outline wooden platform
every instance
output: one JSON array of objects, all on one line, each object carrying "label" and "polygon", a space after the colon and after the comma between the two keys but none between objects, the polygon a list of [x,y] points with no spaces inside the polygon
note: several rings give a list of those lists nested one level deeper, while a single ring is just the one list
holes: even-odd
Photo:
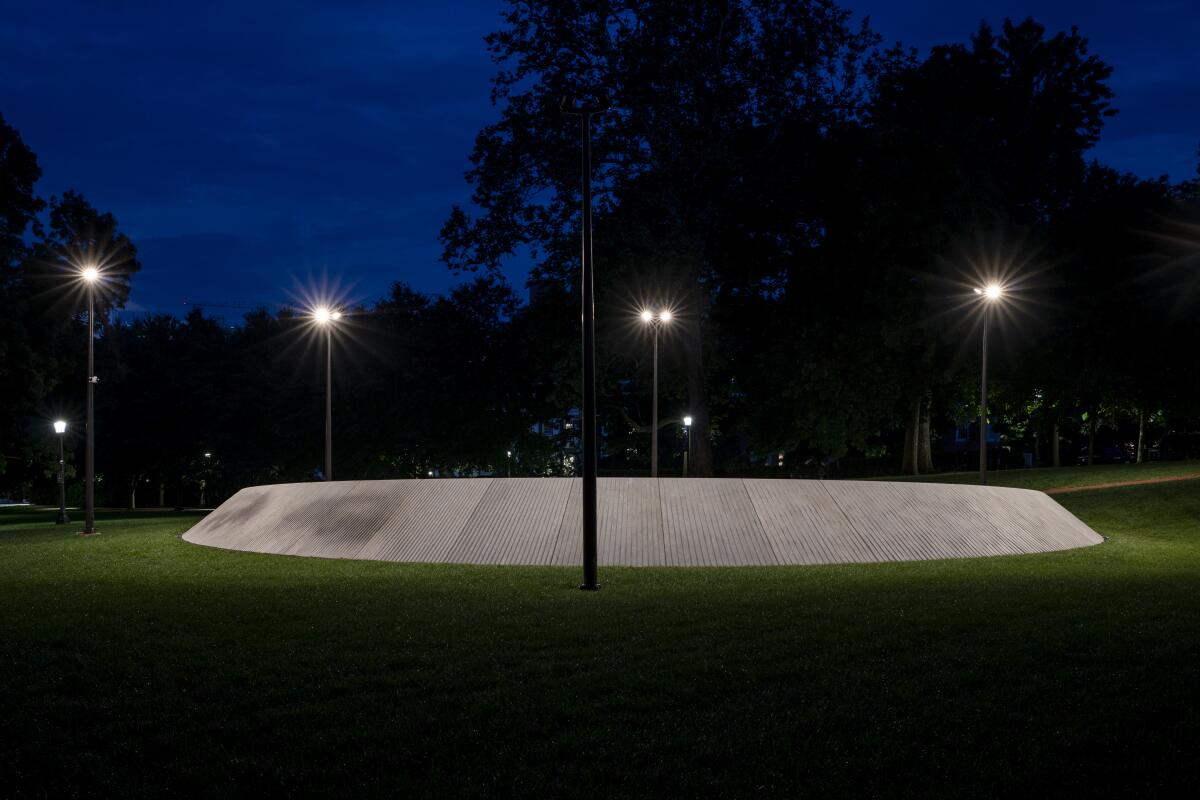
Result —
[{"label": "wooden platform", "polygon": [[[1102,538],[1044,493],[1019,489],[924,483],[783,480],[603,478],[599,482],[599,562],[603,565],[714,566],[848,563],[959,558],[1055,551],[1098,544]],[[581,564],[581,485],[578,479],[555,478],[397,480],[290,484],[243,488],[184,535],[188,542],[229,549],[316,557],[483,564],[572,565]]]}]

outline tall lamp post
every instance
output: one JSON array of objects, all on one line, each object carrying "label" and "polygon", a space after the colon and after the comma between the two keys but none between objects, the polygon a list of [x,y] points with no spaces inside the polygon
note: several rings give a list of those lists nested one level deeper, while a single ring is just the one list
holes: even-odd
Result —
[{"label": "tall lamp post", "polygon": [[592,249],[591,122],[593,116],[605,112],[608,103],[574,100],[564,97],[560,107],[563,112],[580,117],[582,146],[582,262],[581,283],[582,305],[583,392],[582,405],[582,461],[583,582],[579,589],[593,591],[600,589],[597,578],[597,424],[595,408],[595,346],[594,270]]},{"label": "tall lamp post", "polygon": [[987,485],[988,460],[987,455],[987,374],[988,334],[991,308],[1002,296],[1004,292],[1003,287],[996,283],[991,283],[982,289],[975,287],[974,292],[981,297],[983,304],[981,391],[980,437],[980,459],[979,463],[980,477],[980,485]]},{"label": "tall lamp post", "polygon": [[70,521],[65,509],[65,460],[64,437],[67,427],[67,422],[59,420],[53,423],[54,432],[59,436],[60,456],[58,463],[58,473],[57,478],[59,489],[59,509],[56,524],[66,524]]},{"label": "tall lamp post", "polygon": [[342,317],[341,313],[337,310],[322,306],[315,309],[312,315],[314,320],[325,332],[326,375],[325,388],[325,442],[324,473],[326,481],[332,481],[332,331],[333,325]]},{"label": "tall lamp post", "polygon": [[683,461],[683,477],[687,478],[688,468],[688,464],[690,453],[690,430],[693,423],[693,419],[690,415],[683,418],[683,427],[685,435],[685,451]]},{"label": "tall lamp post", "polygon": [[86,266],[79,272],[87,288],[88,302],[88,379],[86,405],[85,448],[85,517],[83,535],[95,535],[94,486],[94,388],[99,379],[95,376],[94,357],[94,302],[95,286],[100,277],[99,270],[94,266]]},{"label": "tall lamp post", "polygon": [[641,312],[640,317],[643,322],[651,326],[653,338],[653,368],[652,391],[652,411],[651,478],[658,478],[658,337],[660,328],[664,325],[669,324],[672,318],[672,313],[667,309],[661,309],[656,313],[648,308]]}]

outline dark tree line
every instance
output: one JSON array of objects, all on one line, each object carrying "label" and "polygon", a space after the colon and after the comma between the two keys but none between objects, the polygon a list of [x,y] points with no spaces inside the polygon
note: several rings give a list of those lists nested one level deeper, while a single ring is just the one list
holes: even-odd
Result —
[{"label": "dark tree line", "polygon": [[1113,110],[1108,68],[1076,30],[1051,34],[1033,20],[980,28],[967,43],[935,47],[924,61],[902,48],[882,49],[878,38],[832,2],[580,2],[512,4],[505,29],[487,40],[499,68],[492,92],[501,116],[478,135],[469,173],[476,213],[456,209],[442,230],[447,262],[454,269],[495,271],[507,253],[530,246],[538,256],[535,273],[569,286],[577,273],[578,169],[576,131],[553,112],[560,97],[603,94],[616,100],[596,125],[600,314],[619,326],[634,302],[666,298],[681,316],[677,344],[687,405],[696,421],[697,467],[704,473],[727,467],[721,451],[829,461],[854,453],[890,454],[906,472],[931,470],[935,430],[976,415],[978,311],[970,289],[992,279],[1009,284],[1011,306],[999,334],[1001,378],[1037,400],[1038,425],[1113,424],[1119,404],[1161,411],[1172,397],[1171,430],[1188,429],[1191,377],[1177,368],[1197,336],[1191,314],[1162,314],[1163,295],[1186,283],[1190,242],[1154,240],[1166,220],[1186,215],[1196,187],[1120,175],[1086,157]]},{"label": "dark tree line", "polygon": [[[1032,20],[980,28],[967,42],[934,48],[925,59],[881,40],[831,1],[798,0],[710,3],[513,2],[504,29],[487,39],[499,69],[493,87],[498,120],[480,132],[471,159],[472,210],[455,209],[442,230],[446,263],[469,279],[445,297],[424,296],[399,283],[378,302],[346,310],[334,339],[335,472],[338,478],[471,474],[572,474],[579,386],[578,309],[579,144],[577,124],[557,111],[562,97],[604,95],[613,104],[595,128],[602,471],[646,470],[649,450],[649,339],[635,317],[645,304],[669,303],[677,318],[663,335],[660,405],[664,468],[677,469],[683,439],[676,420],[692,415],[692,465],[697,474],[919,472],[970,464],[969,446],[953,446],[978,413],[980,284],[1001,281],[1007,296],[993,317],[991,422],[1003,437],[998,460],[1069,464],[1116,444],[1134,457],[1192,455],[1197,422],[1196,181],[1175,184],[1118,173],[1087,156],[1113,110],[1110,71],[1076,30],[1050,34]],[[102,498],[116,504],[209,503],[248,483],[316,478],[322,461],[323,341],[300,310],[256,311],[233,323],[203,312],[116,322],[138,264],[133,243],[76,192],[44,201],[35,194],[38,163],[12,127],[0,125],[0,261],[1,495],[47,490],[54,458],[49,419],[80,420],[84,370],[82,298],[69,279],[73,263],[100,255],[111,262],[99,312],[97,446]],[[502,280],[500,267],[517,252],[534,260],[529,301]]]}]

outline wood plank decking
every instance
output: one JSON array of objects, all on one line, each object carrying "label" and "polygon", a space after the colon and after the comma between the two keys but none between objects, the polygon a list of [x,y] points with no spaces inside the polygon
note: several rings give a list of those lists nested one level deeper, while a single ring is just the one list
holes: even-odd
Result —
[{"label": "wood plank decking", "polygon": [[[944,484],[789,480],[600,478],[598,560],[604,565],[699,566],[818,564],[961,558],[1062,550],[1098,544],[1103,539],[1044,493],[1019,489]],[[244,488],[184,534],[188,542],[230,549],[294,555],[377,560],[490,564],[569,565],[581,563],[580,483],[576,478],[484,478],[464,479],[360,481],[274,485]]]}]

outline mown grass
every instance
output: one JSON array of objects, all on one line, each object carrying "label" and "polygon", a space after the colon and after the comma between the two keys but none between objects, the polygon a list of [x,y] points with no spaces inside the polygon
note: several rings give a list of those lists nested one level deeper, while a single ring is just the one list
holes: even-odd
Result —
[{"label": "mown grass", "polygon": [[[1070,487],[1094,486],[1099,484],[1195,476],[1200,473],[1200,460],[1186,460],[1128,464],[1117,464],[1052,468],[990,470],[988,476],[989,485],[1043,490]],[[893,480],[944,483],[978,483],[979,471],[939,473],[919,476],[890,476],[879,480]]]},{"label": "mown grass", "polygon": [[1064,495],[1063,503],[1111,540],[1097,547],[1055,554],[960,561],[806,568],[603,569],[601,593],[579,593],[577,570],[345,562],[228,552],[190,545],[177,538],[196,518],[150,513],[100,516],[98,537],[81,539],[47,522],[52,512],[0,511],[0,702],[0,773],[6,794],[128,796],[266,794],[525,796],[891,796],[1168,795],[1191,791],[1200,759],[1197,676],[1200,649],[1200,481]]}]

